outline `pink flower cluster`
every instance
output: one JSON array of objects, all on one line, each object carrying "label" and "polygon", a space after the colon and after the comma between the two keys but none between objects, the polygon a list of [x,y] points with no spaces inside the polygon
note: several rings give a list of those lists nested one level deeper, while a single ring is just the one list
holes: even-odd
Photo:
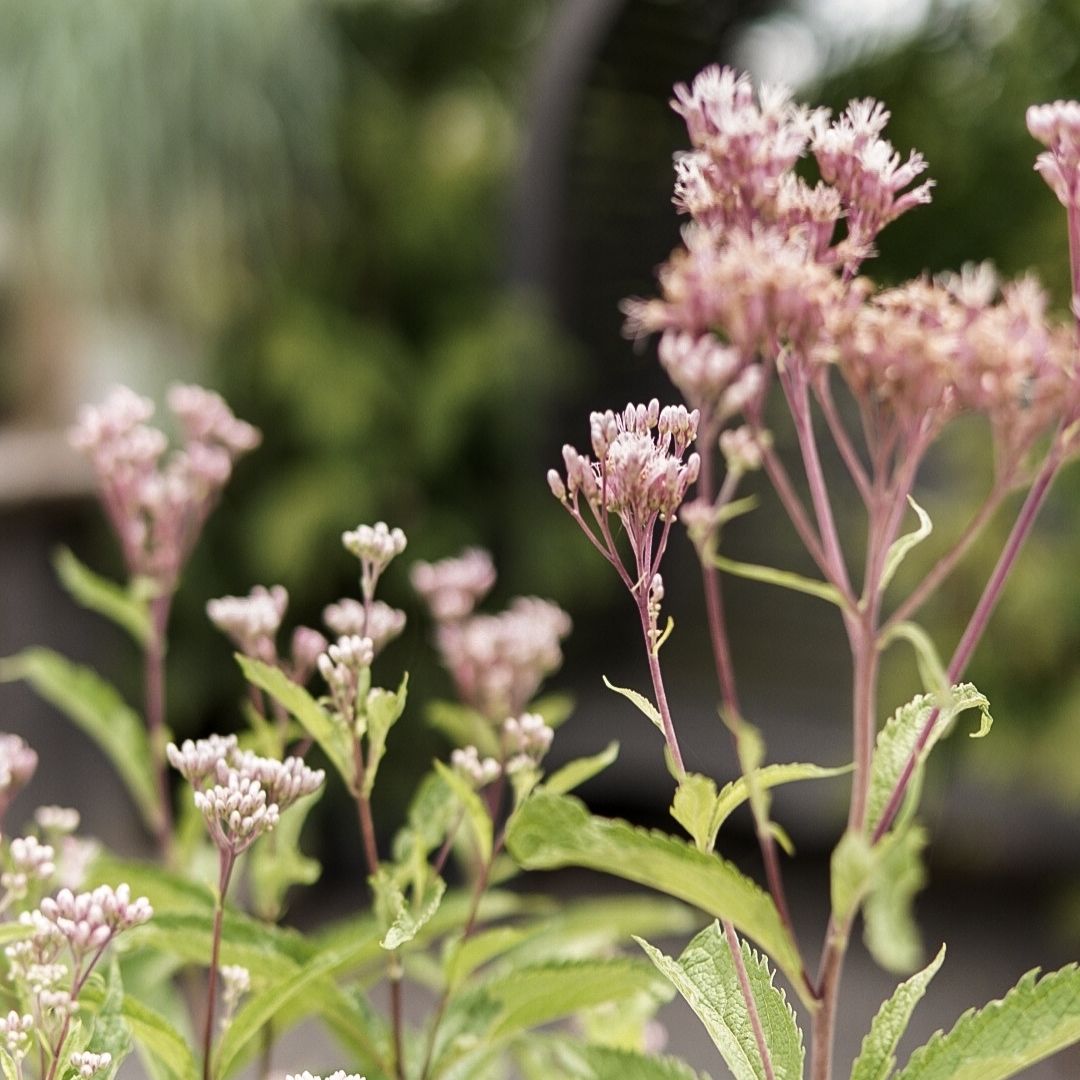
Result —
[{"label": "pink flower cluster", "polygon": [[311,770],[299,757],[288,757],[283,763],[238,748],[236,736],[213,736],[195,741],[187,740],[179,747],[171,743],[167,748],[168,760],[194,788],[194,799],[219,850],[234,857],[246,850],[263,834],[276,826],[281,813],[301,798],[318,790],[325,777],[323,770]]},{"label": "pink flower cluster", "polygon": [[163,593],[172,591],[212,509],[230,477],[235,461],[260,443],[259,430],[235,417],[220,395],[196,386],[179,385],[171,387],[167,401],[183,432],[183,445],[167,457],[168,440],[162,431],[148,424],[154,413],[154,403],[124,386],[114,388],[101,405],[84,407],[70,433],[71,444],[91,461],[107,516],[119,539],[129,574],[150,579]]},{"label": "pink flower cluster", "polygon": [[496,575],[490,554],[474,547],[458,557],[414,565],[411,576],[414,587],[428,605],[436,626],[436,641],[442,662],[454,681],[459,698],[494,723],[522,712],[535,695],[543,681],[562,664],[561,642],[571,631],[570,617],[554,603],[534,597],[517,598],[500,614],[473,613],[477,602],[492,588]]}]

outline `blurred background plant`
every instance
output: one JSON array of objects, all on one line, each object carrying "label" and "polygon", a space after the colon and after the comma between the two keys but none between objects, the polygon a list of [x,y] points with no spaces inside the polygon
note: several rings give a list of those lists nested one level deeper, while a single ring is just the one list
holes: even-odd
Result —
[{"label": "blurred background plant", "polygon": [[[354,591],[347,560],[327,558],[341,530],[380,516],[409,531],[411,556],[432,558],[478,541],[496,550],[501,592],[549,594],[572,610],[579,624],[569,672],[593,696],[596,669],[615,671],[633,650],[606,606],[619,598],[578,556],[572,528],[550,503],[542,475],[563,441],[578,436],[583,410],[667,391],[654,361],[618,340],[618,300],[650,289],[651,270],[673,246],[680,222],[666,204],[680,124],[666,107],[671,85],[717,57],[795,84],[799,96],[841,107],[851,96],[877,95],[891,106],[896,145],[923,149],[938,183],[933,204],[894,227],[874,271],[887,281],[987,257],[1012,274],[1033,263],[1063,308],[1067,291],[1063,215],[1030,167],[1036,148],[1022,124],[1026,104],[1068,94],[1080,70],[1080,11],[1068,0],[921,0],[909,4],[684,0],[146,0],[139,3],[0,0],[0,474],[9,580],[45,561],[44,542],[31,554],[23,540],[66,538],[94,565],[111,568],[106,535],[86,509],[85,484],[54,433],[118,378],[154,395],[172,378],[193,376],[217,388],[268,436],[263,450],[240,474],[189,573],[170,659],[173,725],[186,734],[231,707],[240,689],[201,610],[207,597],[278,581],[290,588],[296,618],[314,622],[323,603]],[[971,673],[1010,722],[965,759],[1008,784],[1034,779],[1071,803],[1080,800],[1080,764],[1070,752],[1080,720],[1080,610],[1066,565],[1078,530],[1075,477],[1066,476]],[[764,723],[803,712],[774,677],[776,622],[758,589],[732,583],[737,654]],[[987,442],[974,427],[934,459],[932,514],[943,543],[977,502]],[[808,606],[786,647],[792,665],[844,695],[834,628]],[[761,513],[732,531],[733,554],[782,563],[788,552]],[[397,652],[422,697],[443,678],[421,663],[428,631],[418,616]],[[951,611],[965,608],[987,568],[972,567],[937,599],[945,649]],[[704,670],[689,611],[671,650],[683,671]],[[8,652],[28,639],[9,603],[0,635]],[[386,582],[390,601],[407,605],[404,575]],[[909,697],[910,670],[894,671],[897,702]],[[713,721],[703,720],[698,742],[713,754]],[[699,686],[682,691],[705,718]]]}]

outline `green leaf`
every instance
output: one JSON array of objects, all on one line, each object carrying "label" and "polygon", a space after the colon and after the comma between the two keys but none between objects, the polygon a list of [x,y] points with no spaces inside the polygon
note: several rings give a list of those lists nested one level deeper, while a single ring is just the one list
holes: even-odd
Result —
[{"label": "green leaf", "polygon": [[123,629],[144,649],[150,641],[153,631],[149,603],[150,596],[146,585],[137,581],[126,587],[102,577],[81,562],[69,548],[61,547],[54,554],[53,565],[61,584],[78,604],[109,619]]},{"label": "green leaf", "polygon": [[536,1039],[540,1053],[540,1063],[534,1076],[546,1078],[558,1077],[562,1080],[705,1080],[702,1076],[676,1058],[647,1055],[631,1050],[572,1042],[564,1038],[553,1038]]},{"label": "green leaf", "polygon": [[0,1047],[0,1070],[2,1072],[4,1080],[19,1080],[18,1072],[14,1060],[3,1047]]},{"label": "green leaf", "polygon": [[978,709],[981,714],[980,727],[973,737],[983,737],[988,733],[993,722],[987,699],[970,682],[953,686],[947,699],[937,695],[917,695],[912,701],[898,709],[878,734],[872,761],[867,810],[867,831],[872,832],[878,824],[908,760],[914,752],[921,732],[935,707],[940,706],[940,712],[933,731],[921,752],[909,788],[908,813],[916,806],[924,762],[936,743],[948,733],[957,716],[968,709]]},{"label": "green leaf", "polygon": [[[692,940],[676,961],[641,939],[636,939],[658,968],[672,983],[702,1021],[736,1080],[764,1080],[766,1073],[731,950],[719,922],[714,922]],[[773,985],[773,976],[765,959],[750,948],[745,941],[740,946],[752,994],[762,1026],[776,1080],[802,1080],[804,1053],[802,1035],[793,1012],[781,990]]]},{"label": "green leaf", "polygon": [[493,848],[493,825],[491,817],[483,802],[477,793],[464,778],[442,762],[435,761],[435,768],[441,778],[454,793],[464,808],[477,848],[479,857],[485,865],[491,860]]},{"label": "green leaf", "polygon": [[885,848],[864,906],[864,941],[869,951],[879,965],[895,974],[907,974],[917,969],[923,960],[923,945],[913,916],[913,898],[927,882],[921,854],[927,843],[926,830],[913,825],[879,846]]},{"label": "green leaf", "polygon": [[1003,999],[991,1002],[979,1010],[970,1010],[962,1015],[948,1034],[937,1032],[926,1045],[916,1050],[895,1080],[1006,1080],[1060,1050],[1080,1041],[1080,971],[1074,963],[1038,980],[1038,969],[1028,972]]},{"label": "green leaf", "polygon": [[464,812],[455,793],[438,772],[433,770],[423,777],[415,790],[409,807],[406,824],[396,835],[393,844],[394,861],[403,862],[409,861],[417,847],[421,852],[421,857],[425,857],[442,843]]},{"label": "green leaf", "polygon": [[393,692],[378,688],[372,689],[367,696],[365,710],[367,725],[366,735],[368,750],[362,794],[369,797],[373,789],[378,769],[385,752],[386,740],[391,727],[403,714],[407,698],[408,676],[406,672],[397,691]]},{"label": "green leaf", "polygon": [[[853,766],[825,767],[809,763],[787,763],[769,765],[756,770],[755,781],[762,789],[770,789],[787,783],[815,779],[826,779],[846,774],[852,771]],[[720,790],[714,812],[714,843],[716,833],[734,810],[749,798],[750,786],[746,777],[740,777],[727,784]]]},{"label": "green leaf", "polygon": [[836,588],[830,584],[803,576],[797,573],[761,565],[741,562],[717,554],[712,556],[712,562],[715,567],[734,576],[763,583],[770,584],[819,598],[841,607],[845,606],[844,599]]},{"label": "green leaf", "polygon": [[555,730],[562,726],[572,715],[576,704],[574,696],[563,692],[553,692],[541,696],[530,703],[527,710],[541,716],[547,726]]},{"label": "green leaf", "polygon": [[407,899],[404,891],[392,875],[383,867],[371,880],[376,897],[377,908],[387,928],[380,942],[382,949],[394,950],[413,940],[422,928],[431,920],[438,908],[446,891],[446,882],[432,871],[414,892],[411,904]]},{"label": "green leaf", "polygon": [[133,896],[146,895],[155,911],[155,919],[160,915],[181,912],[198,912],[211,917],[215,902],[214,894],[209,887],[192,881],[186,876],[168,871],[153,863],[119,858],[104,851],[94,859],[88,878],[88,883],[96,884],[120,881],[128,882]]},{"label": "green leaf", "polygon": [[915,1007],[924,995],[928,985],[944,961],[946,949],[943,944],[936,957],[927,967],[899,985],[889,999],[885,1001],[873,1019],[870,1030],[862,1043],[861,1051],[853,1066],[850,1080],[887,1080],[896,1065],[896,1048],[909,1023]]},{"label": "green leaf", "polygon": [[899,537],[891,545],[887,552],[879,588],[881,592],[885,590],[908,553],[930,535],[933,527],[931,519],[924,509],[909,495],[908,500],[919,520],[919,525],[915,530]]},{"label": "green leaf", "polygon": [[[184,1037],[160,1015],[131,996],[125,995],[120,1008],[120,1015],[129,1028],[133,1037],[153,1060],[167,1069],[167,1074],[178,1080],[197,1080],[201,1075],[201,1071]],[[100,1006],[105,999],[102,989],[88,984],[80,995],[80,1000],[92,1006]]]},{"label": "green leaf", "polygon": [[425,711],[428,724],[443,734],[456,748],[475,745],[481,756],[499,758],[501,754],[499,738],[492,723],[479,712],[469,707],[453,702],[435,700],[427,703]]},{"label": "green leaf", "polygon": [[338,722],[302,687],[291,681],[280,669],[251,658],[236,654],[236,659],[248,681],[274,698],[297,720],[320,747],[346,784],[350,792],[355,792],[356,780],[351,734]]},{"label": "green leaf", "polygon": [[545,791],[555,794],[567,794],[604,770],[617,759],[619,751],[619,743],[612,740],[605,749],[598,754],[574,760],[561,767],[545,779],[542,786]]},{"label": "green leaf", "polygon": [[317,984],[327,978],[342,962],[342,956],[335,950],[328,950],[317,955],[301,968],[270,984],[248,998],[238,1010],[216,1049],[214,1076],[226,1077],[240,1062],[240,1055],[249,1042],[259,1034],[266,1025],[301,996],[310,993]]},{"label": "green leaf", "polygon": [[881,638],[880,647],[882,651],[894,640],[902,639],[908,641],[914,650],[921,681],[925,690],[930,693],[946,692],[948,687],[947,673],[932,639],[922,627],[913,622],[905,621],[895,625]]},{"label": "green leaf", "polygon": [[714,830],[713,823],[718,797],[716,785],[712,779],[699,774],[688,773],[680,781],[676,789],[670,809],[671,815],[690,835],[699,851],[708,853],[714,847],[718,825]]},{"label": "green leaf", "polygon": [[156,774],[150,743],[142,720],[113,687],[90,668],[75,664],[53,651],[45,648],[32,648],[0,661],[0,682],[23,680],[30,684],[40,696],[61,711],[97,743],[109,758],[124,782],[148,829],[156,832],[162,814],[154,778]]},{"label": "green leaf", "polygon": [[863,901],[870,887],[882,853],[881,845],[873,846],[865,834],[848,831],[844,834],[834,850],[830,862],[831,911],[834,919],[839,922],[846,920]]},{"label": "green leaf", "polygon": [[448,950],[445,962],[445,977],[448,990],[454,990],[475,970],[520,944],[526,936],[526,931],[516,926],[499,926],[478,932],[468,939],[456,939]]},{"label": "green leaf", "polygon": [[646,697],[634,690],[617,686],[610,682],[606,676],[602,676],[604,684],[609,689],[625,697],[641,711],[658,729],[663,734],[664,729],[662,719],[658,710]]},{"label": "green leaf", "polygon": [[771,897],[731,864],[715,855],[702,853],[692,846],[664,833],[637,828],[622,821],[593,816],[578,799],[540,792],[533,795],[514,816],[509,825],[507,841],[510,852],[525,869],[552,869],[567,866],[583,866],[642,884],[693,904],[714,917],[727,918],[769,953],[801,994],[803,986],[798,950],[782,922]]},{"label": "green leaf", "polygon": [[664,998],[668,990],[650,966],[631,958],[617,958],[548,963],[514,970],[499,978],[483,981],[482,994],[499,1007],[499,1013],[488,1034],[492,1038],[503,1037],[558,1020],[599,1004],[624,1000],[644,992]]},{"label": "green leaf", "polygon": [[286,814],[282,814],[275,829],[254,846],[248,858],[249,878],[257,911],[266,916],[269,921],[276,921],[282,913],[287,892],[293,885],[310,885],[318,881],[322,870],[321,863],[301,852],[299,844],[304,823],[309,813],[325,791],[324,785],[318,791],[297,801]]}]

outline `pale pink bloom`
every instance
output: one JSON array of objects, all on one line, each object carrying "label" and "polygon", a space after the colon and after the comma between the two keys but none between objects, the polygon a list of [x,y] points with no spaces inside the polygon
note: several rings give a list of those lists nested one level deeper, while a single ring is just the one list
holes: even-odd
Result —
[{"label": "pale pink bloom", "polygon": [[0,733],[0,823],[11,802],[30,780],[36,771],[38,760],[36,752],[20,737],[14,734]]},{"label": "pale pink bloom", "polygon": [[87,1051],[72,1054],[70,1058],[70,1064],[77,1072],[79,1076],[88,1080],[111,1066],[112,1062],[112,1056],[109,1052],[96,1053]]},{"label": "pale pink bloom", "polygon": [[211,600],[206,605],[207,614],[211,622],[234,643],[241,653],[272,664],[277,656],[276,637],[288,605],[288,592],[282,585],[275,585],[268,588],[257,584],[246,597],[227,596]]},{"label": "pale pink bloom", "polygon": [[436,640],[443,664],[452,676],[460,698],[492,721],[522,712],[535,695],[543,680],[562,664],[561,640],[570,633],[570,619],[558,605],[536,598],[517,598],[507,610],[497,615],[477,614],[465,619],[442,623],[437,627]]},{"label": "pale pink bloom", "polygon": [[1029,133],[1049,149],[1037,156],[1035,167],[1065,207],[1077,207],[1080,203],[1080,102],[1059,100],[1050,104],[1034,105],[1027,110],[1026,119]]},{"label": "pale pink bloom", "polygon": [[353,598],[344,598],[326,607],[323,612],[323,622],[338,636],[352,635],[370,638],[376,656],[385,646],[403,632],[406,621],[405,613],[377,599],[367,604]]},{"label": "pale pink bloom", "polygon": [[476,746],[470,745],[452,751],[450,759],[451,768],[467,780],[472,787],[477,790],[484,788],[498,778],[502,772],[502,768],[497,760],[491,757],[481,758]]},{"label": "pale pink bloom", "polygon": [[125,387],[114,387],[101,405],[83,407],[70,434],[71,445],[88,457],[94,470],[105,512],[120,542],[129,574],[150,579],[164,592],[171,592],[239,456],[253,449],[261,439],[256,428],[236,418],[220,396],[195,386],[176,386],[169,391],[169,405],[180,421],[184,443],[166,459],[167,440],[162,432],[148,425],[154,411],[153,403]]},{"label": "pale pink bloom", "polygon": [[413,587],[429,607],[432,617],[438,622],[465,618],[473,611],[479,601],[491,591],[496,579],[495,567],[489,553],[479,548],[468,548],[459,556],[440,560],[434,563],[416,562],[411,569],[411,582]]}]

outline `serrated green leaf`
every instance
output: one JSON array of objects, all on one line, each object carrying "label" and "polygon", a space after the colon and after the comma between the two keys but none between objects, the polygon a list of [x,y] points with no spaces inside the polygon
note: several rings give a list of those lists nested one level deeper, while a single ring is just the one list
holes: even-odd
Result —
[{"label": "serrated green leaf", "polygon": [[858,1057],[854,1062],[850,1080],[887,1080],[896,1065],[895,1049],[907,1028],[915,1007],[925,994],[926,988],[944,961],[946,949],[943,944],[935,959],[926,967],[898,986],[892,995],[883,1004],[873,1019],[870,1030],[864,1040]]},{"label": "serrated green leaf", "polygon": [[440,905],[446,890],[446,883],[441,877],[429,872],[428,879],[418,885],[419,890],[410,902],[399,884],[384,867],[370,879],[376,896],[376,902],[386,928],[379,945],[385,950],[395,950],[413,940],[419,932],[432,918]]},{"label": "serrated green leaf", "polygon": [[879,591],[884,592],[901,564],[911,550],[931,535],[933,527],[931,519],[925,510],[909,494],[908,501],[918,518],[919,524],[916,529],[897,538],[890,546],[887,552],[880,583]]},{"label": "serrated green leaf", "polygon": [[236,654],[236,659],[248,681],[271,696],[292,715],[319,746],[347,785],[349,791],[354,792],[357,784],[351,734],[339,723],[302,687],[291,681],[280,669],[251,658]]},{"label": "serrated green leaf", "polygon": [[499,738],[492,723],[479,712],[467,706],[448,701],[437,700],[426,703],[425,714],[428,724],[440,732],[457,748],[474,745],[482,756],[498,758],[501,754]]},{"label": "serrated green leaf", "polygon": [[367,696],[365,710],[367,722],[366,738],[368,749],[362,794],[369,797],[372,792],[380,763],[385,752],[387,736],[391,728],[403,714],[407,699],[408,676],[406,672],[397,691],[393,692],[380,688],[373,688]]},{"label": "serrated green leaf", "polygon": [[862,902],[869,889],[882,854],[881,846],[874,847],[864,834],[849,831],[844,833],[833,852],[830,861],[830,887],[832,916],[839,922],[846,920]]},{"label": "serrated green leaf", "polygon": [[[638,942],[656,966],[672,983],[702,1021],[736,1080],[764,1080],[766,1074],[732,953],[720,924],[715,921],[691,941],[676,961],[639,938]],[[801,1031],[783,992],[773,985],[773,977],[766,960],[742,941],[740,948],[776,1080],[802,1080],[804,1053]]]},{"label": "serrated green leaf", "polygon": [[664,729],[662,719],[658,710],[646,697],[633,689],[615,686],[606,676],[602,676],[605,687],[623,696],[638,708],[657,728],[663,734]]},{"label": "serrated green leaf", "polygon": [[109,619],[124,630],[144,649],[149,642],[153,632],[147,588],[137,585],[126,587],[101,576],[81,562],[69,548],[61,547],[54,554],[53,565],[61,584],[73,599],[82,606]]},{"label": "serrated green leaf", "polygon": [[459,938],[450,945],[444,965],[447,988],[453,991],[475,970],[502,955],[522,942],[527,935],[524,929],[513,926],[497,926],[477,933],[465,940]]},{"label": "serrated green leaf", "polygon": [[[756,782],[763,789],[769,789],[788,783],[806,780],[831,778],[851,772],[853,766],[824,767],[808,763],[784,763],[765,766],[756,771]],[[713,839],[720,828],[734,810],[749,798],[750,789],[746,777],[740,777],[724,785],[717,798],[715,812]]]},{"label": "serrated green leaf", "polygon": [[873,756],[867,805],[866,828],[869,833],[875,829],[909,758],[914,752],[921,732],[935,707],[940,706],[940,713],[932,733],[921,753],[909,786],[910,795],[907,802],[907,812],[912,811],[917,803],[923,766],[928,755],[938,741],[948,733],[957,716],[968,709],[979,709],[981,714],[980,729],[974,734],[980,738],[988,733],[993,722],[987,699],[970,682],[953,686],[949,695],[944,701],[939,695],[918,695],[910,702],[898,709],[879,732]]},{"label": "serrated green leaf", "polygon": [[436,760],[435,765],[436,771],[460,802],[464,810],[477,846],[478,855],[484,864],[488,863],[492,857],[493,843],[493,824],[490,814],[477,793],[460,774],[456,773],[442,762]]},{"label": "serrated green leaf", "polygon": [[1054,1053],[1080,1041],[1080,972],[1076,964],[1071,964],[1038,980],[1038,969],[1028,972],[1004,998],[963,1014],[949,1033],[937,1032],[926,1045],[914,1051],[907,1065],[896,1075],[895,1080],[1007,1080]]},{"label": "serrated green leaf", "polygon": [[619,743],[612,740],[605,749],[598,754],[574,760],[561,767],[546,778],[542,786],[545,791],[556,794],[567,794],[604,770],[617,759],[619,751]]},{"label": "serrated green leaf", "polygon": [[[160,1015],[129,995],[125,995],[120,1006],[120,1015],[129,1028],[133,1037],[152,1059],[167,1070],[167,1074],[178,1080],[197,1080],[201,1075],[201,1071],[184,1037]],[[101,988],[88,985],[81,993],[80,1000],[91,1006],[100,1006],[105,998]]]},{"label": "serrated green leaf", "polygon": [[922,627],[913,622],[906,621],[895,624],[882,638],[879,647],[883,650],[895,640],[906,640],[914,649],[921,682],[928,693],[938,693],[947,691],[948,684],[947,673],[932,639]]},{"label": "serrated green leaf", "polygon": [[75,664],[53,651],[45,648],[32,648],[0,661],[0,682],[25,681],[43,698],[62,712],[95,741],[108,757],[124,782],[148,829],[154,833],[160,823],[162,812],[154,779],[156,772],[149,739],[142,719],[123,699],[117,690],[90,668]]},{"label": "serrated green leaf", "polygon": [[912,910],[914,895],[925,886],[926,876],[921,855],[927,843],[925,829],[911,825],[889,842],[878,845],[885,848],[864,906],[864,941],[870,953],[881,967],[895,974],[907,974],[917,969],[923,960],[923,948]]},{"label": "serrated green leaf", "polygon": [[301,995],[308,993],[319,983],[325,980],[342,962],[342,956],[335,951],[327,951],[317,955],[301,968],[270,984],[247,999],[238,1010],[224,1034],[216,1050],[214,1076],[226,1077],[239,1063],[241,1054],[247,1045],[270,1022]]},{"label": "serrated green leaf", "polygon": [[815,597],[843,607],[845,602],[838,590],[830,584],[810,578],[794,572],[781,570],[776,568],[733,560],[715,553],[711,558],[712,565],[721,570],[734,576],[780,587]]},{"label": "serrated green leaf", "polygon": [[642,993],[649,993],[664,999],[668,993],[667,988],[651,967],[632,958],[619,957],[563,962],[554,962],[516,969],[499,978],[483,981],[483,995],[499,1007],[498,1015],[488,1034],[492,1038],[501,1038],[567,1017],[581,1010],[607,1002],[618,1002]]},{"label": "serrated green leaf", "polygon": [[552,869],[570,865],[590,868],[642,884],[685,901],[714,916],[731,920],[737,928],[767,951],[801,994],[804,990],[798,951],[768,894],[729,863],[715,855],[702,853],[691,845],[667,834],[634,827],[623,821],[592,816],[578,799],[538,792],[521,807],[509,824],[507,842],[510,851],[525,869]]},{"label": "serrated green leaf", "polygon": [[671,815],[687,832],[694,841],[698,851],[710,852],[715,845],[716,831],[712,828],[718,797],[716,784],[710,777],[688,772],[677,785],[670,810]]},{"label": "serrated green leaf", "polygon": [[322,870],[321,864],[301,851],[299,845],[303,825],[310,811],[323,795],[326,786],[321,786],[317,792],[299,799],[280,819],[275,829],[254,846],[248,857],[249,879],[257,912],[266,916],[269,921],[275,921],[280,917],[288,889],[295,885],[310,885],[318,881]]},{"label": "serrated green leaf", "polygon": [[549,1077],[557,1076],[566,1080],[705,1080],[699,1074],[682,1062],[670,1057],[647,1055],[632,1050],[574,1043],[564,1039],[546,1041],[550,1046],[544,1061],[545,1072],[537,1072],[537,1076]]},{"label": "serrated green leaf", "polygon": [[394,838],[393,853],[395,861],[404,863],[412,859],[417,848],[421,853],[421,857],[425,857],[443,843],[449,832],[461,818],[463,811],[455,793],[438,772],[434,770],[424,776],[415,789],[409,808],[406,823]]}]

